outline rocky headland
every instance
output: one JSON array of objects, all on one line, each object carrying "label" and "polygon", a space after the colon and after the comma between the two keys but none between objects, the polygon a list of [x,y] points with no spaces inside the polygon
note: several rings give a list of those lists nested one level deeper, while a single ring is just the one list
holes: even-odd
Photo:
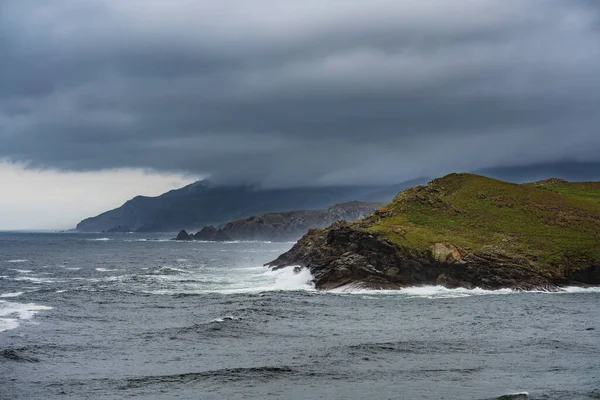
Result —
[{"label": "rocky headland", "polygon": [[228,241],[237,240],[284,242],[289,241],[295,241],[307,233],[310,228],[319,228],[326,227],[338,220],[353,221],[365,217],[384,204],[376,202],[362,202],[354,201],[345,203],[336,204],[324,210],[305,210],[263,214],[229,222],[219,228],[212,226],[206,226],[195,234],[190,234],[185,231],[179,233],[176,240]]},{"label": "rocky headland", "polygon": [[422,186],[413,187],[398,194],[392,202],[363,219],[351,223],[339,221],[324,229],[312,229],[296,243],[292,249],[266,265],[275,269],[292,266],[311,269],[317,289],[328,289],[345,286],[385,289],[396,289],[418,285],[442,285],[449,288],[459,287],[492,289],[509,288],[521,290],[554,290],[567,285],[600,285],[600,182],[570,182],[554,179],[527,184],[514,184],[472,174],[451,174]]}]

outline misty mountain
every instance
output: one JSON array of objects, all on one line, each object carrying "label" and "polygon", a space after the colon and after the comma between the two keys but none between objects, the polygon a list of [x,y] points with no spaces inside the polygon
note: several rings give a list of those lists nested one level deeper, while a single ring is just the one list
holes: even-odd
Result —
[{"label": "misty mountain", "polygon": [[207,180],[199,181],[179,189],[173,190],[156,197],[138,196],[128,201],[120,207],[81,221],[75,230],[85,232],[95,232],[108,231],[118,227],[140,232],[172,232],[181,229],[198,229],[206,225],[220,225],[226,222],[259,214],[299,210],[310,210],[328,208],[331,204],[355,201],[388,202],[401,190],[426,180],[420,179],[393,185],[363,185],[264,189],[249,185],[231,186],[214,184]]}]

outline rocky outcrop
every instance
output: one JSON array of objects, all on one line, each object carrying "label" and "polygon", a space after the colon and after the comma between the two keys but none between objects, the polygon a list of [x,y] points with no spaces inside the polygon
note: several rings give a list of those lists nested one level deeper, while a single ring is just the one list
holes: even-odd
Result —
[{"label": "rocky outcrop", "polygon": [[270,213],[232,221],[219,228],[212,226],[206,226],[193,236],[197,240],[216,241],[244,240],[253,241],[271,241],[275,242],[296,241],[311,228],[328,226],[336,220],[353,221],[364,217],[385,204],[374,202],[353,202],[336,204],[324,210],[306,210],[275,213]]},{"label": "rocky outcrop", "polygon": [[[329,289],[347,285],[379,289],[398,289],[409,286],[440,285],[450,288],[458,287],[492,289],[508,288],[522,290],[555,290],[564,285],[600,285],[600,223],[597,212],[600,208],[588,188],[598,190],[600,186],[588,185],[582,194],[572,194],[579,186],[569,187],[566,196],[543,189],[511,184],[463,174],[432,182],[428,187],[418,187],[399,194],[393,203],[379,210],[367,218],[353,223],[338,221],[325,229],[312,229],[294,245],[292,249],[266,265],[274,269],[295,266],[311,270],[317,289]],[[569,226],[557,225],[556,214],[577,216]],[[502,193],[501,202],[496,196]],[[542,231],[544,236],[534,233]]]},{"label": "rocky outcrop", "polygon": [[213,226],[205,226],[202,230],[198,232],[193,236],[195,240],[208,241],[230,241],[233,239],[229,235],[222,230],[217,228]]},{"label": "rocky outcrop", "polygon": [[362,231],[343,221],[338,221],[329,228],[312,230],[306,235],[288,252],[266,265],[275,269],[291,266],[297,266],[309,268],[315,279],[315,286],[320,289],[328,289],[348,285],[359,287],[378,289],[398,289],[409,286],[428,285],[440,285],[450,288],[458,287],[492,289],[509,288],[523,290],[541,289],[546,290],[553,290],[563,285],[600,284],[598,273],[600,265],[590,265],[586,272],[563,276],[557,275],[541,270],[524,258],[508,254],[498,249],[489,248],[470,253],[449,243],[437,243],[427,251],[416,251],[407,247],[398,246],[384,238]]},{"label": "rocky outcrop", "polygon": [[212,226],[205,226],[205,227],[194,235],[195,240],[209,241],[213,241],[218,233],[218,229],[216,227]]},{"label": "rocky outcrop", "polygon": [[173,240],[186,241],[190,241],[194,239],[193,235],[188,234],[185,230],[181,230],[178,234],[176,238]]}]

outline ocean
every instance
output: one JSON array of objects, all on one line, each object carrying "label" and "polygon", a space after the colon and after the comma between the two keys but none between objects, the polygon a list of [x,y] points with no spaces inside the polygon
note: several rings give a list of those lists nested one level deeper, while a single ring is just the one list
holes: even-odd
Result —
[{"label": "ocean", "polygon": [[293,243],[236,242],[226,243],[174,242],[165,234],[0,233],[0,399],[517,399],[600,399],[600,289],[569,288],[558,293],[469,290],[437,287],[418,287],[397,291],[378,291],[344,288],[324,293],[313,289],[309,272],[294,273],[292,268],[272,272],[261,266],[292,247]]}]

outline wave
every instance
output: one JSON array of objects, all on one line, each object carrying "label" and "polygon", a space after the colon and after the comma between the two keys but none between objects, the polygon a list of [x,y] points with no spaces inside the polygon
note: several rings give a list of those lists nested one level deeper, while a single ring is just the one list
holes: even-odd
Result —
[{"label": "wave", "polygon": [[11,293],[6,293],[0,294],[0,298],[8,298],[17,297],[25,293],[23,292],[13,292]]},{"label": "wave", "polygon": [[518,392],[514,393],[511,393],[499,396],[494,400],[525,400],[530,398],[530,396],[528,392]]},{"label": "wave", "polygon": [[30,261],[26,259],[14,259],[5,261],[7,263],[25,263]]},{"label": "wave", "polygon": [[97,238],[89,239],[85,239],[88,241],[109,241],[113,240],[113,239],[105,237],[101,238]]},{"label": "wave", "polygon": [[216,323],[221,323],[227,321],[233,321],[242,320],[242,318],[240,317],[229,316],[226,316],[218,318],[212,320],[211,322]]},{"label": "wave", "polygon": [[277,270],[268,270],[259,275],[255,276],[256,282],[241,282],[237,284],[238,287],[216,290],[214,292],[226,294],[251,293],[255,293],[275,291],[316,291],[313,282],[314,278],[309,270],[305,268],[299,269],[296,267],[288,267]]},{"label": "wave", "polygon": [[109,272],[120,271],[120,269],[115,269],[99,268],[95,268],[96,271],[101,272]]},{"label": "wave", "polygon": [[185,269],[167,266],[163,266],[163,267],[154,268],[148,271],[145,275],[164,276],[168,276],[185,274],[189,274],[189,271],[185,270]]},{"label": "wave", "polygon": [[3,349],[0,353],[0,360],[4,360],[20,362],[25,362],[36,363],[40,360],[27,354],[28,349],[24,347],[25,348],[15,348]]},{"label": "wave", "polygon": [[479,288],[468,289],[462,288],[449,289],[442,286],[435,286],[431,285],[408,287],[396,290],[386,290],[372,289],[361,287],[360,284],[351,284],[326,291],[328,293],[340,294],[361,295],[368,299],[376,299],[378,295],[391,295],[411,297],[435,299],[440,298],[456,298],[487,295],[500,295],[530,293],[558,294],[579,293],[600,293],[600,287],[563,287],[555,291],[539,290],[523,291],[519,290],[507,289],[488,290]]},{"label": "wave", "polygon": [[57,281],[53,278],[43,278],[31,276],[21,276],[13,278],[8,278],[15,281],[26,281],[31,282],[36,284],[47,283],[52,283]]},{"label": "wave", "polygon": [[266,380],[279,379],[285,376],[295,375],[299,374],[299,372],[287,366],[265,366],[261,367],[239,368],[232,368],[168,375],[162,375],[146,376],[127,379],[125,384],[120,389],[128,389],[144,387],[157,384],[162,385],[166,383],[191,383],[195,381],[200,381],[213,380],[230,382],[247,380],[255,382],[258,380],[262,381]]},{"label": "wave", "polygon": [[30,320],[40,311],[50,310],[53,307],[44,306],[31,303],[27,304],[21,303],[14,303],[3,300],[0,300],[0,332],[1,332],[17,328],[20,324],[21,321]]},{"label": "wave", "polygon": [[24,274],[28,274],[33,272],[32,270],[28,270],[16,269],[11,269],[11,270]]}]

